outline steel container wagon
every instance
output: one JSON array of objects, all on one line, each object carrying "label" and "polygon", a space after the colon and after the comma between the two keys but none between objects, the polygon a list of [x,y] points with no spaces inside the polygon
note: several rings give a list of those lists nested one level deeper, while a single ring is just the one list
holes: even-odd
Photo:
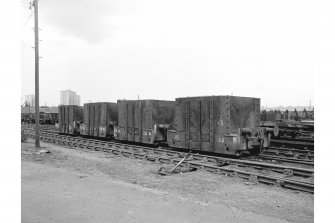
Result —
[{"label": "steel container wagon", "polygon": [[99,102],[97,103],[88,103],[84,104],[84,113],[83,124],[80,125],[80,134],[90,136],[108,138],[112,138],[114,135],[114,127],[117,122],[118,116],[118,106],[116,103],[108,102]]},{"label": "steel container wagon", "polygon": [[59,131],[60,133],[73,134],[79,134],[80,132],[80,124],[82,123],[83,119],[83,107],[75,105],[60,105],[58,108],[59,127]]},{"label": "steel container wagon", "polygon": [[119,140],[125,141],[142,143],[149,144],[157,144],[161,142],[166,142],[167,138],[167,130],[172,123],[174,115],[175,107],[175,101],[155,100],[118,100],[118,126],[114,128],[114,137]]},{"label": "steel container wagon", "polygon": [[269,143],[265,134],[260,127],[260,98],[229,96],[205,96],[203,97],[189,97],[176,99],[175,112],[172,128],[167,131],[167,141],[169,146],[179,148],[196,150],[231,155],[239,155],[245,150],[256,151],[260,148],[261,140],[265,146]]}]

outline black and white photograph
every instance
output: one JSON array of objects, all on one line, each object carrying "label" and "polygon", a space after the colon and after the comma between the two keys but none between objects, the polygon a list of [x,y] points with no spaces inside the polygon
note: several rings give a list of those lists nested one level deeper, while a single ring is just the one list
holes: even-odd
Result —
[{"label": "black and white photograph", "polygon": [[[277,1],[271,0],[208,0],[17,0],[13,7],[17,14],[2,9],[9,19],[1,19],[4,28],[17,31],[16,39],[7,37],[1,44],[3,66],[10,72],[3,72],[5,80],[15,84],[4,84],[1,95],[13,103],[3,102],[4,136],[2,170],[4,178],[2,193],[7,194],[1,207],[4,217],[2,222],[47,223],[160,222],[240,222],[272,222],[333,222],[332,212],[334,193],[334,112],[335,108],[332,95],[335,54],[335,17],[334,4],[310,0]],[[12,63],[4,62],[13,50],[17,49],[17,60]],[[11,46],[7,40],[15,40]],[[14,209],[5,213],[9,207]]]}]

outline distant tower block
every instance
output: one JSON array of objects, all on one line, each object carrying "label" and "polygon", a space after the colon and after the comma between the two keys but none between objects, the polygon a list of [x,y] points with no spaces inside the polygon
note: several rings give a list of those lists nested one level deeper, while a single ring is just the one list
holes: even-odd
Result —
[{"label": "distant tower block", "polygon": [[27,106],[34,107],[35,105],[35,95],[31,94],[32,95],[25,95],[25,105]]},{"label": "distant tower block", "polygon": [[76,105],[80,106],[80,96],[76,94],[76,92],[69,89],[67,89],[60,92],[60,105]]}]

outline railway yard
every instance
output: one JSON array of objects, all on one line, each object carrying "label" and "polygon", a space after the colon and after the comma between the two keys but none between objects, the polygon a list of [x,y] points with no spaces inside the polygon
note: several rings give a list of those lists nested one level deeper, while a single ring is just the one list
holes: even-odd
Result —
[{"label": "railway yard", "polygon": [[[20,16],[9,13],[5,26],[18,32],[20,44],[7,45],[9,38],[4,41],[5,59],[10,59],[15,48],[19,53],[16,63],[5,63],[4,79],[17,85],[17,89],[6,83],[3,88],[3,142],[2,182],[3,222],[44,223],[101,223],[105,222],[130,223],[193,223],[197,222],[258,223],[299,223],[332,222],[335,190],[333,127],[335,123],[332,114],[335,108],[330,97],[335,84],[333,80],[334,45],[332,39],[335,17],[331,5],[309,1],[153,1],[149,0],[129,1],[56,1],[22,0],[18,3]],[[16,138],[19,128],[21,142]],[[18,73],[18,80],[14,80],[14,72]]]},{"label": "railway yard", "polygon": [[[161,214],[169,216],[165,222],[215,222],[225,217],[231,222],[313,222],[314,214],[313,206],[314,198],[314,128],[313,113],[303,112],[302,116],[296,112],[260,112],[260,99],[256,98],[229,96],[179,97],[174,101],[150,100],[119,100],[115,103],[111,102],[87,103],[83,106],[71,105],[59,105],[57,115],[49,116],[40,123],[39,139],[43,142],[42,150],[33,150],[32,140],[36,138],[35,126],[33,116],[23,114],[21,119],[22,171],[25,171],[23,195],[24,218],[32,222],[44,222],[40,220],[47,217],[49,222],[64,221],[64,217],[72,222],[81,222],[81,215],[92,215],[93,222],[103,221],[107,218],[123,222],[156,222]],[[40,183],[49,185],[40,189],[45,193],[35,200],[32,195]],[[31,200],[37,206],[43,206],[45,210],[32,215],[30,205]],[[55,187],[59,183],[49,176],[49,171],[65,182]],[[60,209],[66,216],[55,215],[50,208]],[[101,201],[113,210],[120,209],[115,213],[105,214],[109,209],[102,206]],[[86,191],[92,191],[93,186],[95,195],[86,195]],[[75,209],[80,215],[72,213],[71,207]],[[155,215],[147,212],[156,209]],[[158,201],[158,206],[153,206],[154,200]],[[112,199],[105,201],[105,194]],[[65,211],[63,204],[71,208]],[[70,179],[77,176],[80,180]],[[51,126],[44,123],[56,123]],[[72,198],[77,204],[71,203]],[[81,212],[90,209],[88,213]],[[121,205],[124,201],[126,206]]]},{"label": "railway yard", "polygon": [[[59,180],[65,176],[67,183],[58,186],[64,187],[64,191],[55,190],[59,193],[63,193],[61,202],[70,207],[64,216],[72,222],[80,222],[82,218],[71,212],[71,199],[81,200],[86,199],[82,194],[89,188],[82,188],[83,182],[99,188],[94,196],[96,200],[85,204],[78,204],[83,210],[92,209],[93,213],[106,212],[106,207],[112,209],[119,208],[120,212],[109,215],[89,215],[96,221],[105,221],[106,217],[118,216],[115,220],[122,222],[156,222],[161,213],[171,217],[165,222],[216,222],[225,217],[232,222],[313,222],[314,214],[313,206],[314,200],[314,149],[313,142],[300,140],[294,141],[284,138],[275,140],[273,144],[257,154],[244,155],[238,158],[219,154],[210,154],[199,151],[188,152],[184,150],[169,148],[165,146],[145,145],[87,136],[63,134],[55,125],[41,125],[42,152],[38,152],[33,148],[34,124],[22,124],[24,142],[22,144],[22,168],[27,165],[27,175],[30,167],[36,175],[36,169],[43,176],[35,176],[47,180],[44,193],[54,193],[55,188],[46,186],[57,184],[54,180],[49,179],[47,171],[61,171]],[[23,207],[27,205],[25,216],[32,221],[39,222],[39,218],[48,217],[50,222],[59,222],[60,216],[50,212],[49,208],[35,215],[29,213],[28,204],[22,203]],[[123,200],[115,203],[113,198],[109,201],[101,201],[100,193],[109,193],[108,186],[113,188],[114,193],[125,193],[130,195],[125,197],[119,194]],[[163,199],[157,207],[152,207],[148,204],[142,202],[154,202],[150,199]],[[56,202],[48,197],[48,201],[50,208],[54,205],[59,208]],[[93,202],[105,202],[106,206],[101,207]],[[154,214],[147,213],[145,209],[156,210]],[[40,205],[44,198],[40,198],[35,205]],[[125,209],[121,204],[130,206]],[[120,198],[114,194],[109,196]],[[192,216],[188,220],[184,216]],[[24,196],[29,196],[31,191]],[[88,214],[83,214],[83,219]],[[294,142],[289,145],[288,141]],[[140,193],[133,191],[140,190]]]},{"label": "railway yard", "polygon": [[[295,151],[295,154],[290,151],[281,156],[277,152],[275,156],[269,155],[267,150],[254,158],[250,157],[243,159],[236,159],[202,155],[198,154],[191,154],[180,166],[180,170],[188,172],[197,169],[202,169],[219,174],[230,175],[234,175],[243,178],[267,184],[271,184],[313,193],[314,189],[313,180],[314,173],[313,168],[314,165],[312,159],[301,158],[288,158],[284,155],[292,153],[296,157],[301,155],[300,151]],[[128,144],[114,143],[100,140],[88,139],[77,137],[59,135],[55,132],[46,130],[45,132],[42,132],[41,139],[46,142],[67,146],[74,148],[84,148],[129,157],[167,164],[173,165],[178,163],[186,156],[185,152],[172,151],[165,148],[155,148],[140,146],[133,146]],[[35,132],[30,128],[27,132],[28,136],[33,137]],[[274,148],[276,150],[283,148]],[[303,150],[302,152],[307,152]]]},{"label": "railway yard", "polygon": [[[230,96],[179,97],[174,101],[152,100],[119,100],[115,103],[109,102],[87,103],[83,106],[71,105],[59,105],[57,114],[40,116],[39,138],[42,142],[41,150],[33,149],[33,141],[36,137],[34,115],[21,113],[21,137],[23,216],[27,222],[43,222],[44,218],[51,222],[80,222],[89,218],[91,222],[218,222],[224,219],[229,222],[314,222],[314,110],[300,112],[260,111],[260,98]],[[39,211],[35,211],[36,207],[42,207]],[[54,213],[53,208],[62,214]]]}]

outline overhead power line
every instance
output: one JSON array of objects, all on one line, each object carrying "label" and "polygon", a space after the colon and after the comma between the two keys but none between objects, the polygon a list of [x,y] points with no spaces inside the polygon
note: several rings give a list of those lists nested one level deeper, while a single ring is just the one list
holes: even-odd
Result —
[{"label": "overhead power line", "polygon": [[32,11],[30,15],[24,24],[21,29],[22,30],[28,22],[32,16],[33,14],[33,13]]}]

